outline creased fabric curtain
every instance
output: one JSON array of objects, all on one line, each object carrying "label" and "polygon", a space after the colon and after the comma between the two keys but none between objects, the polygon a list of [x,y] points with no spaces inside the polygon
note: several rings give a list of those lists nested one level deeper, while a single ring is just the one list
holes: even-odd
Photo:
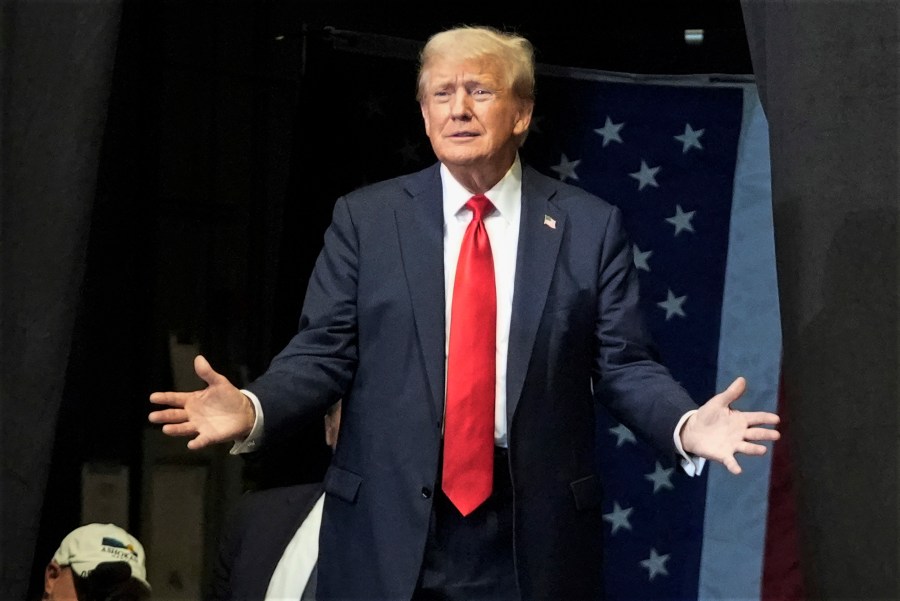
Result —
[{"label": "creased fabric curtain", "polygon": [[898,595],[898,365],[898,244],[897,217],[900,198],[898,60],[900,56],[900,5],[894,0],[741,0],[754,69],[770,128],[776,257],[782,310],[784,397],[791,430],[790,441],[798,489],[801,560],[811,599],[897,599]]},{"label": "creased fabric curtain", "polygon": [[18,0],[3,0],[1,17],[2,92],[0,96],[2,144],[0,247],[2,274],[0,289],[0,342],[2,369],[0,376],[2,463],[0,543],[1,599],[24,599],[31,568],[77,306],[84,270],[84,263],[121,11],[121,0],[69,0],[54,2]]}]

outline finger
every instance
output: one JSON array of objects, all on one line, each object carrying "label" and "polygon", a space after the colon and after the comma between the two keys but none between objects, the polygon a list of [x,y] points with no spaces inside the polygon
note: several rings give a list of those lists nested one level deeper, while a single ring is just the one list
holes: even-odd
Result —
[{"label": "finger", "polygon": [[726,468],[731,473],[735,475],[739,475],[742,471],[741,467],[736,460],[733,455],[729,455],[724,458],[722,462]]},{"label": "finger", "polygon": [[148,414],[148,418],[151,423],[175,424],[187,421],[187,412],[182,409],[167,409],[165,410],[154,411]]},{"label": "finger", "polygon": [[169,392],[155,392],[150,395],[149,399],[151,403],[169,405],[175,407],[183,407],[187,398],[183,393]]},{"label": "finger", "polygon": [[746,442],[737,447],[737,452],[747,455],[756,456],[764,455],[767,451],[767,447],[763,445]]},{"label": "finger", "polygon": [[201,449],[209,445],[211,441],[208,436],[199,435],[187,442],[187,448],[190,450],[194,450]]},{"label": "finger", "polygon": [[774,413],[759,411],[754,412],[742,412],[749,425],[778,425],[780,422],[780,416]]},{"label": "finger", "polygon": [[182,423],[172,423],[163,425],[162,432],[167,435],[174,436],[193,436],[197,434],[197,429],[192,423],[188,422]]},{"label": "finger", "polygon": [[766,441],[775,441],[780,439],[781,435],[779,431],[766,428],[748,428],[745,433],[744,438],[745,440]]}]

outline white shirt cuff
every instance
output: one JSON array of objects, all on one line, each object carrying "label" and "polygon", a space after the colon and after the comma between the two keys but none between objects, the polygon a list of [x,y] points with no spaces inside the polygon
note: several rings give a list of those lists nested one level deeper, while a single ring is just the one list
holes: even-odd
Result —
[{"label": "white shirt cuff", "polygon": [[698,410],[692,410],[685,413],[681,418],[677,424],[674,433],[674,444],[681,458],[681,467],[691,477],[700,475],[706,462],[705,458],[688,454],[684,451],[680,436],[682,428],[689,417],[694,414]]},{"label": "white shirt cuff", "polygon": [[248,390],[241,389],[241,391],[250,401],[254,407],[255,417],[253,426],[247,437],[242,441],[235,441],[228,453],[235,455],[255,451],[262,442],[263,433],[264,419],[261,405],[256,395]]}]

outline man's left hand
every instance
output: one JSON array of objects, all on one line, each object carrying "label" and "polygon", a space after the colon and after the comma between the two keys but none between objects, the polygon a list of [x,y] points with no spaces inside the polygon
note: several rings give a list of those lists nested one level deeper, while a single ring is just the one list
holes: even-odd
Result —
[{"label": "man's left hand", "polygon": [[777,441],[780,437],[780,432],[768,426],[775,426],[781,421],[777,414],[763,411],[743,412],[732,408],[731,404],[743,394],[746,388],[746,380],[739,376],[726,390],[714,396],[689,417],[684,426],[681,433],[682,446],[686,452],[720,462],[733,474],[740,474],[742,470],[735,457],[737,453],[756,456],[765,454],[767,450],[766,446],[755,441]]}]

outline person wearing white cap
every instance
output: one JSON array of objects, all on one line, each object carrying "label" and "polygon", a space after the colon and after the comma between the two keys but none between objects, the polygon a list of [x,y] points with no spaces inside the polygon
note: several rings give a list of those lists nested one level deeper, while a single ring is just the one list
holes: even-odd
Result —
[{"label": "person wearing white cap", "polygon": [[113,524],[92,523],[76,528],[65,537],[45,570],[43,599],[47,601],[141,601],[151,598],[151,588],[147,580],[144,548],[140,542],[125,530]]}]

